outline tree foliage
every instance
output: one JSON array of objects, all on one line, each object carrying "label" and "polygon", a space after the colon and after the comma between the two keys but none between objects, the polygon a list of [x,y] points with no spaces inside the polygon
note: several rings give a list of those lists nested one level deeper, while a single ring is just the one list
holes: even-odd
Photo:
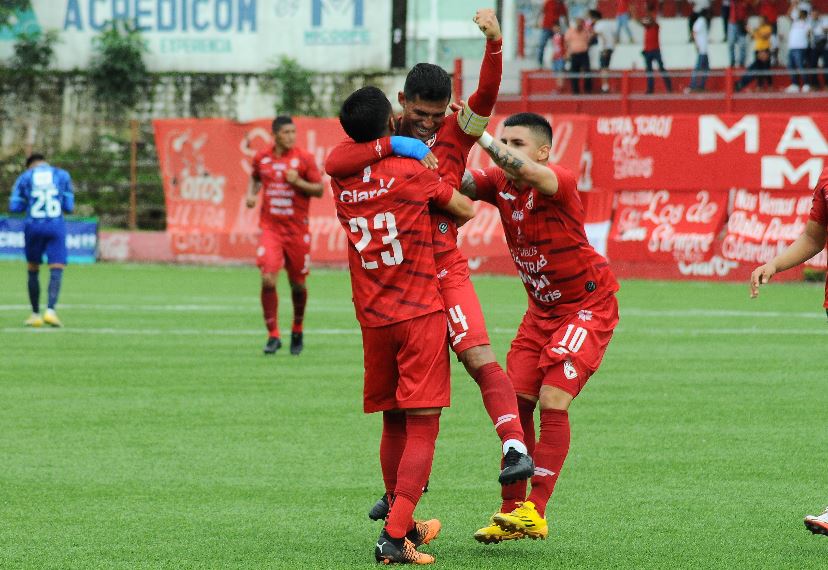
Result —
[{"label": "tree foliage", "polygon": [[319,116],[323,113],[317,97],[313,90],[313,72],[303,67],[293,58],[282,56],[279,61],[277,66],[266,73],[265,84],[275,91],[277,97],[276,114]]},{"label": "tree foliage", "polygon": [[144,55],[148,50],[139,32],[124,20],[116,20],[109,23],[106,27],[93,41],[94,54],[89,70],[89,78],[94,88],[95,96],[99,103],[111,114],[134,110],[141,101],[145,100],[151,85],[151,78],[144,61]]},{"label": "tree foliage", "polygon": [[0,3],[0,28],[9,25],[12,21],[13,16],[17,13],[31,9],[31,4],[30,0],[3,0]]}]

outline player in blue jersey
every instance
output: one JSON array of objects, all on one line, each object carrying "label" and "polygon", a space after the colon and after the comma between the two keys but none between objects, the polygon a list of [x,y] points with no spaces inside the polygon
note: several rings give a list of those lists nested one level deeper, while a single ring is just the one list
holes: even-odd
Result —
[{"label": "player in blue jersey", "polygon": [[[10,199],[10,212],[15,213],[27,212],[24,231],[25,253],[28,264],[28,290],[33,313],[25,322],[26,326],[39,327],[45,323],[58,328],[63,325],[54,311],[61,285],[62,274],[67,262],[66,229],[63,214],[72,212],[74,205],[74,195],[70,176],[65,170],[48,165],[43,154],[33,154],[26,159],[26,170],[15,182]],[[50,270],[47,309],[42,318],[40,314],[40,286],[38,274],[45,252]]]}]

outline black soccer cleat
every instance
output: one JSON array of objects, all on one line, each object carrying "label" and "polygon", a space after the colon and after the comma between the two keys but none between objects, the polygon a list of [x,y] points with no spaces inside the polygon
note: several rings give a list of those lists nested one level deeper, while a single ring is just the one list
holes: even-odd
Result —
[{"label": "black soccer cleat", "polygon": [[291,334],[290,355],[299,355],[303,350],[303,332],[295,332]]},{"label": "black soccer cleat", "polygon": [[387,495],[383,494],[382,496],[369,511],[368,516],[371,520],[383,520],[387,517],[390,507],[388,500]]},{"label": "black soccer cleat", "polygon": [[503,466],[498,479],[501,485],[507,485],[522,480],[529,479],[534,473],[534,464],[531,457],[518,451],[510,447],[504,458]]},{"label": "black soccer cleat", "polygon": [[413,543],[408,538],[395,539],[390,537],[383,528],[375,546],[375,558],[377,562],[385,564],[434,564],[435,558],[428,554],[418,551]]},{"label": "black soccer cleat", "polygon": [[269,337],[266,344],[263,349],[264,355],[270,355],[275,354],[282,345],[281,339],[278,337]]}]

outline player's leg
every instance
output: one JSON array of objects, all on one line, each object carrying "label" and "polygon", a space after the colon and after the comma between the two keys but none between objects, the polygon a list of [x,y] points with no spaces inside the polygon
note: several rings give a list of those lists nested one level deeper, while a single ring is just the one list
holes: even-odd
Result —
[{"label": "player's leg", "polygon": [[261,233],[257,250],[257,264],[261,273],[261,286],[260,297],[263,313],[264,322],[268,332],[268,339],[263,350],[265,354],[273,354],[282,346],[278,322],[278,297],[276,286],[278,272],[284,264],[283,252],[280,239],[276,232],[264,229]]},{"label": "player's leg", "polygon": [[308,295],[306,280],[309,274],[310,258],[310,238],[307,234],[301,239],[285,245],[284,254],[286,268],[291,289],[294,316],[292,326],[290,351],[292,355],[299,355],[303,349],[303,324]]},{"label": "player's leg", "polygon": [[459,255],[440,262],[440,292],[448,313],[450,345],[470,375],[479,386],[484,406],[502,443],[502,450],[505,460],[499,479],[502,485],[532,476],[533,469],[520,424],[516,396],[512,384],[498,362],[491,348],[481,307],[470,277],[466,260]]},{"label": "player's leg", "polygon": [[39,327],[43,325],[43,320],[40,314],[40,296],[39,267],[46,249],[46,240],[39,232],[27,225],[24,230],[24,247],[27,264],[27,286],[29,298],[32,309],[32,314],[25,321],[25,326]]},{"label": "player's leg", "polygon": [[[395,394],[397,407],[405,412],[405,445],[400,457],[391,505],[386,524],[376,544],[375,555],[377,561],[425,564],[433,562],[434,558],[416,550],[416,543],[426,543],[436,537],[440,529],[440,521],[432,520],[417,524],[413,515],[431,471],[441,410],[450,404],[450,370],[446,340],[445,316],[441,311],[395,325],[394,339],[399,342],[396,360],[399,377]],[[378,340],[387,344],[390,340],[387,336]]]},{"label": "player's leg", "polygon": [[[528,312],[523,319],[507,356],[507,372],[517,394],[518,413],[529,455],[534,457],[535,443],[535,435],[534,412],[543,376],[538,367],[539,353],[543,348],[547,334],[539,325],[538,321]],[[512,512],[526,499],[527,489],[527,480],[520,480],[501,487],[502,502],[495,516]],[[496,524],[492,521],[474,534],[476,540],[487,544],[524,538],[525,534],[518,531],[506,531]]]},{"label": "player's leg", "polygon": [[570,428],[568,410],[572,401],[581,391],[592,374],[597,371],[618,321],[617,302],[614,296],[595,304],[590,310],[583,310],[566,318],[553,320],[555,330],[539,353],[538,368],[544,373],[539,394],[540,416],[540,436],[534,451],[535,473],[531,481],[532,489],[526,500],[510,513],[495,515],[493,521],[507,531],[520,531],[534,538],[545,538],[549,532],[546,517],[547,506],[569,451],[570,441]]},{"label": "player's leg", "polygon": [[46,255],[50,270],[50,278],[48,288],[48,294],[47,309],[44,315],[43,319],[45,323],[55,327],[59,327],[63,325],[58,317],[55,309],[62,284],[62,275],[68,261],[68,252],[66,244],[66,232],[61,226],[60,228],[54,228],[47,242],[46,249]]},{"label": "player's leg", "polygon": [[828,506],[820,515],[807,515],[804,520],[805,527],[815,534],[820,534],[828,536]]},{"label": "player's leg", "polygon": [[25,326],[40,327],[43,325],[43,320],[40,314],[39,300],[40,296],[39,269],[39,264],[29,262],[27,265],[27,275],[28,273],[27,285],[29,298],[32,309],[32,313],[25,321]]}]

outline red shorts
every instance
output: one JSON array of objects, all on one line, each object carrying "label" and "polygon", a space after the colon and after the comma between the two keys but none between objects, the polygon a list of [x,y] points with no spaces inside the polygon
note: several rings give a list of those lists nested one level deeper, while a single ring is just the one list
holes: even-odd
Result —
[{"label": "red shorts", "polygon": [[507,357],[507,373],[514,386],[516,392],[538,397],[542,385],[555,386],[576,397],[591,375],[598,369],[619,319],[616,296],[612,295],[577,312],[552,319],[540,317],[530,312],[525,313]]},{"label": "red shorts", "polygon": [[437,273],[441,295],[447,312],[450,343],[452,349],[457,355],[472,347],[490,344],[482,310],[471,280],[467,260],[457,249],[436,259]]},{"label": "red shorts", "polygon": [[448,407],[450,403],[450,364],[446,346],[447,336],[445,315],[441,310],[423,316],[382,327],[362,327],[365,375],[364,380],[364,412],[369,413],[399,409]]},{"label": "red shorts", "polygon": [[276,273],[284,267],[287,271],[289,280],[294,283],[303,284],[309,272],[310,260],[310,234],[306,233],[295,236],[285,236],[282,232],[263,228],[259,240],[257,251],[257,265],[263,273]]}]

